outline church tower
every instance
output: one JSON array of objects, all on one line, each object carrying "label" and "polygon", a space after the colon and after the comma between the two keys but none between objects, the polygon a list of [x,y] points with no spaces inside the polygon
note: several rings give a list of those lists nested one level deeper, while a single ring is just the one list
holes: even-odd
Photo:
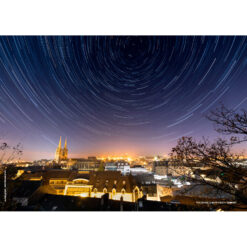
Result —
[{"label": "church tower", "polygon": [[59,144],[56,150],[55,157],[55,159],[56,163],[60,163],[60,161],[62,157],[62,150],[63,152],[61,145],[61,135],[60,137]]},{"label": "church tower", "polygon": [[63,160],[67,160],[68,158],[67,140],[67,138],[65,139],[64,148],[62,148],[61,143],[61,136],[59,142],[59,143],[55,153],[55,161],[56,163],[60,163]]},{"label": "church tower", "polygon": [[65,140],[63,152],[63,158],[64,160],[68,159],[68,155],[67,142],[67,138],[65,138]]}]

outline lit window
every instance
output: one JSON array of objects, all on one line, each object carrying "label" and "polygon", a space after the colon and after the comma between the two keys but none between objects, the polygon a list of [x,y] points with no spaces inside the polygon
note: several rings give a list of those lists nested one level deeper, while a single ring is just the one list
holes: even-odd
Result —
[{"label": "lit window", "polygon": [[125,179],[123,182],[123,185],[127,184],[126,183]]}]

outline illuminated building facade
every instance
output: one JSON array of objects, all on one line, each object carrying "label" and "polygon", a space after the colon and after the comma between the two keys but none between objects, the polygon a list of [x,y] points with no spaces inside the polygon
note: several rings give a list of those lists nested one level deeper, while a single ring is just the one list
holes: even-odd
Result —
[{"label": "illuminated building facade", "polygon": [[105,171],[117,171],[117,164],[114,162],[107,162],[105,166]]},{"label": "illuminated building facade", "polygon": [[117,161],[117,171],[120,171],[123,175],[127,175],[130,174],[130,166],[128,162],[123,161],[119,161],[118,163]]},{"label": "illuminated building facade", "polygon": [[106,163],[105,167],[105,171],[119,171],[122,173],[120,174],[126,175],[130,174],[130,167],[129,163],[123,160],[121,160],[117,162],[110,162]]},{"label": "illuminated building facade", "polygon": [[80,174],[77,173],[79,172],[67,170],[62,170],[64,171],[53,171],[46,173],[46,183],[53,189],[53,193],[59,195],[64,195],[65,193],[65,191],[66,185],[70,184],[75,180],[79,178],[88,178],[88,173]]},{"label": "illuminated building facade", "polygon": [[136,165],[130,168],[130,173],[134,175],[137,174],[143,174],[150,173],[146,168],[140,165]]},{"label": "illuminated building facade", "polygon": [[67,168],[71,169],[75,169],[81,171],[94,171],[98,170],[98,169],[100,165],[100,161],[99,161],[96,159],[91,159],[90,157],[87,159],[81,158],[77,158],[69,159],[67,163]]},{"label": "illuminated building facade", "polygon": [[121,200],[125,201],[134,202],[136,201],[143,196],[142,190],[138,185],[135,180],[133,176],[129,175],[122,175],[120,171],[105,171],[103,172],[90,172],[90,175],[89,184],[93,186],[92,188],[91,197],[101,198],[104,194],[108,193],[109,195],[109,199],[116,200]]},{"label": "illuminated building facade", "polygon": [[64,195],[75,196],[87,197],[91,197],[91,193],[92,189],[93,186],[88,184],[89,180],[87,179],[81,178],[77,178],[72,181],[69,181],[66,185],[64,191]]},{"label": "illuminated building facade", "polygon": [[106,171],[102,172],[98,172],[92,171],[89,175],[89,179],[83,174],[75,176],[74,175],[70,175],[65,178],[60,176],[56,178],[52,177],[49,181],[49,185],[53,188],[56,194],[61,195],[76,196],[97,198],[101,198],[105,194],[109,194],[109,199],[116,200],[121,200],[125,201],[134,202],[143,196],[142,190],[137,184],[133,177],[134,176],[122,176],[120,171],[112,171],[108,172]]},{"label": "illuminated building facade", "polygon": [[137,181],[134,176],[130,175],[122,175],[120,171],[83,171],[61,170],[52,170],[48,171],[43,171],[32,173],[25,173],[20,176],[21,180],[27,180],[31,181],[36,180],[42,181],[43,184],[46,188],[46,193],[49,194],[60,195],[75,196],[97,198],[101,198],[103,195],[108,194],[110,199],[115,200],[120,200],[130,202],[136,202],[138,199],[143,197],[143,193],[142,186]]}]

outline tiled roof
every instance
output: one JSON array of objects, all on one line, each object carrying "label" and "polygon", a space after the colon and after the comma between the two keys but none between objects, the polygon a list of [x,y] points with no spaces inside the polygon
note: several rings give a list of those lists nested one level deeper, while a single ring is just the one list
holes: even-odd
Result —
[{"label": "tiled roof", "polygon": [[126,193],[132,193],[134,188],[137,184],[133,176],[130,175],[126,176],[122,176],[120,171],[106,171],[102,172],[90,172],[90,175],[89,184],[93,185],[93,189],[96,187],[97,191],[104,192],[103,191],[105,187],[109,193],[110,190],[110,192],[114,189],[116,189],[116,192],[121,192],[124,188]]}]

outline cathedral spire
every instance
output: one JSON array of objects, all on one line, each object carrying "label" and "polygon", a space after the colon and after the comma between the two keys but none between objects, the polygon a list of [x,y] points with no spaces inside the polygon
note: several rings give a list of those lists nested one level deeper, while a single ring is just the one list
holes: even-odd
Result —
[{"label": "cathedral spire", "polygon": [[56,163],[60,163],[60,159],[61,161],[63,151],[61,145],[61,135],[60,138],[58,146],[56,150],[55,157],[55,159]]},{"label": "cathedral spire", "polygon": [[67,160],[68,159],[68,155],[67,142],[67,138],[65,138],[65,141],[63,151],[63,160]]},{"label": "cathedral spire", "polygon": [[67,138],[65,138],[64,149],[67,149]]},{"label": "cathedral spire", "polygon": [[59,142],[58,149],[61,149],[61,135],[60,137],[60,141]]}]

